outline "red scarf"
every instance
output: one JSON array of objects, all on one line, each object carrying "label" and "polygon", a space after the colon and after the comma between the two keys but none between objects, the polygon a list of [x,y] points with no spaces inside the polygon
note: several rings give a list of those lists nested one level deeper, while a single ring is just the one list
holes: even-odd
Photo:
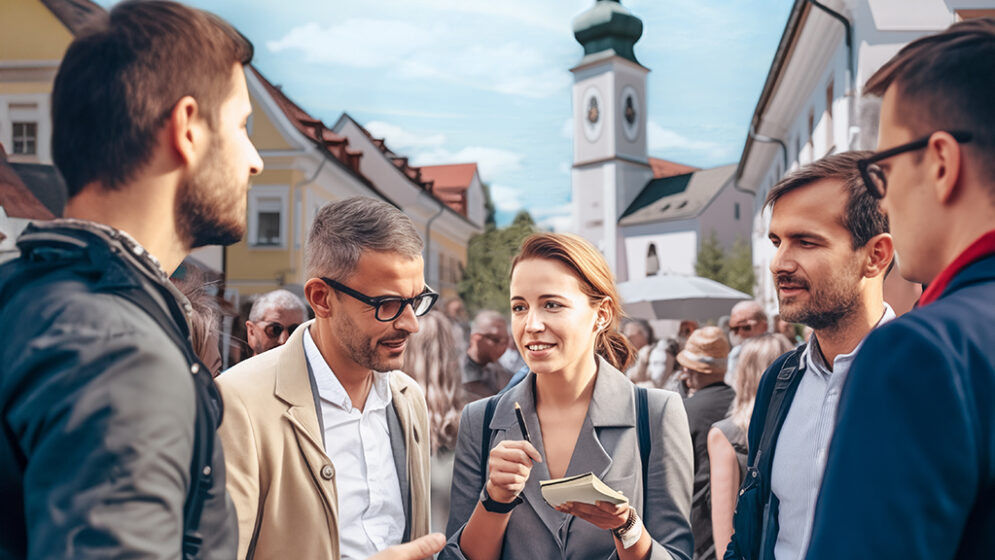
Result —
[{"label": "red scarf", "polygon": [[971,264],[985,257],[995,254],[995,230],[991,230],[983,235],[974,242],[937,276],[923,292],[918,303],[919,308],[935,301],[940,297],[954,277]]}]

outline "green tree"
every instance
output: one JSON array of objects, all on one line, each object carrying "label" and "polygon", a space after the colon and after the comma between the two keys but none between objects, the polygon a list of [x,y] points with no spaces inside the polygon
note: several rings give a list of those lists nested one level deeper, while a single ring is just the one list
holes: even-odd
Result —
[{"label": "green tree", "polygon": [[496,210],[491,195],[491,189],[489,184],[485,183],[481,183],[482,188],[484,195],[484,204],[486,216],[485,217],[485,227],[496,227],[496,222],[495,218]]},{"label": "green tree", "polygon": [[752,263],[752,252],[750,244],[741,238],[737,239],[731,251],[728,255],[718,241],[717,234],[713,231],[703,240],[697,256],[695,267],[696,275],[714,280],[739,291],[752,295],[756,279]]},{"label": "green tree", "polygon": [[724,284],[747,294],[753,295],[756,279],[752,259],[752,250],[750,244],[742,238],[737,238],[732,250],[723,263]]},{"label": "green tree", "polygon": [[511,261],[518,250],[523,239],[536,230],[535,222],[527,210],[521,210],[507,227],[499,228],[489,224],[483,233],[473,236],[468,243],[467,265],[458,289],[460,296],[471,315],[482,309],[490,309],[507,313],[509,305],[509,280]]},{"label": "green tree", "polygon": [[702,240],[695,266],[695,274],[700,277],[708,278],[719,282],[724,283],[724,262],[726,258],[724,251],[719,243],[716,233],[712,230],[709,235]]}]

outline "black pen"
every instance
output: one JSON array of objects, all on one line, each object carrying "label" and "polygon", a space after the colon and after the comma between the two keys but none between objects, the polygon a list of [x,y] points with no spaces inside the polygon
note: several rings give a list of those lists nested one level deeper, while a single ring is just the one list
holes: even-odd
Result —
[{"label": "black pen", "polygon": [[515,411],[517,420],[521,431],[525,441],[531,443],[531,442],[528,430],[524,420],[521,408],[517,401],[515,404]]}]

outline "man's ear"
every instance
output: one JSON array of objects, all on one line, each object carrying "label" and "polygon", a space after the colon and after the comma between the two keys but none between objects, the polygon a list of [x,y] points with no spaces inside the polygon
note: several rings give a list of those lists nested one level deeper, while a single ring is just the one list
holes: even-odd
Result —
[{"label": "man's ear", "polygon": [[334,298],[332,296],[332,288],[319,278],[311,278],[304,286],[304,291],[306,299],[314,311],[316,317],[324,319],[329,317],[333,314],[333,310],[331,302]]},{"label": "man's ear", "polygon": [[928,170],[928,178],[933,182],[936,199],[942,204],[951,202],[962,173],[961,167],[962,153],[960,144],[947,132],[941,131],[933,134],[929,140],[928,149],[931,158]]},{"label": "man's ear", "polygon": [[871,238],[865,246],[867,253],[867,259],[863,272],[865,277],[872,278],[882,275],[887,272],[895,255],[894,250],[893,239],[890,233],[881,233]]},{"label": "man's ear", "polygon": [[199,158],[197,150],[206,138],[202,112],[197,102],[192,96],[184,96],[174,105],[168,120],[168,140],[181,162],[187,167],[194,167]]}]

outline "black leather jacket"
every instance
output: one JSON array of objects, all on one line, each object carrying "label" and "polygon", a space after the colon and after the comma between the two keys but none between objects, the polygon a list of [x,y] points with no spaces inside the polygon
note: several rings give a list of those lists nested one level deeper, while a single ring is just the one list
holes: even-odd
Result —
[{"label": "black leather jacket", "polygon": [[221,417],[221,405],[209,374],[192,353],[188,339],[189,304],[170,283],[156,261],[126,235],[106,227],[82,221],[58,220],[29,226],[18,240],[21,256],[0,266],[0,441],[0,558],[60,559],[65,558],[234,558],[237,544],[234,509],[225,492],[224,459],[215,431]]}]

